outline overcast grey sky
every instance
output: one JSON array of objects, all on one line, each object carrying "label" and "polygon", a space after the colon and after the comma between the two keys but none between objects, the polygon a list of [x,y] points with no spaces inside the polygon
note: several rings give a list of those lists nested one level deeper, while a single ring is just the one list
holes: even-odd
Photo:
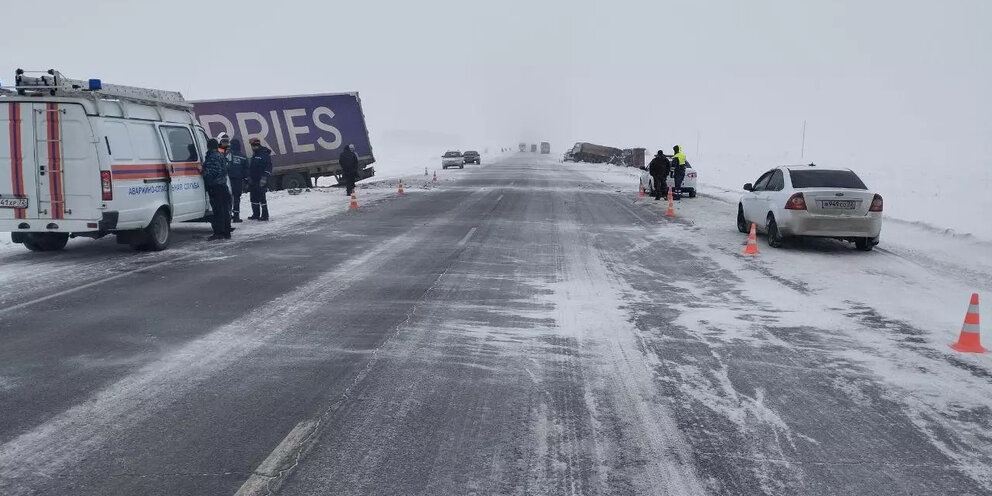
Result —
[{"label": "overcast grey sky", "polygon": [[181,90],[190,99],[352,91],[361,92],[375,148],[399,146],[412,139],[443,148],[449,140],[463,147],[550,139],[559,151],[578,139],[620,146],[686,145],[693,156],[698,136],[702,158],[734,160],[737,156],[798,158],[803,120],[808,120],[807,158],[834,160],[922,160],[934,154],[953,154],[956,160],[989,164],[992,99],[992,1],[763,0],[547,1],[254,1],[50,1],[42,3],[4,1],[5,28],[0,43],[0,79],[10,83],[14,68],[57,68],[75,78],[99,77],[108,82]]}]

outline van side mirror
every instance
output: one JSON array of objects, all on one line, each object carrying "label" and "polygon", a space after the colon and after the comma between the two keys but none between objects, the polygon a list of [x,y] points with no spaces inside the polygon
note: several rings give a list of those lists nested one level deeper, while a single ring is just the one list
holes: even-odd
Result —
[{"label": "van side mirror", "polygon": [[749,192],[753,192],[754,190],[753,184],[751,183],[746,183],[743,187],[744,190]]}]

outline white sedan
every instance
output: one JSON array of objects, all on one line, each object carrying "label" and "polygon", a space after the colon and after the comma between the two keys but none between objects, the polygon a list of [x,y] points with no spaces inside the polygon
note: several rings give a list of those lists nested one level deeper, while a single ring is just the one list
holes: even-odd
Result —
[{"label": "white sedan", "polygon": [[[686,169],[686,174],[683,181],[682,188],[683,192],[691,198],[695,198],[697,193],[697,171],[691,167],[688,163]],[[647,171],[647,166],[640,168],[645,171],[640,178],[640,185],[648,195],[653,196],[655,193],[653,177]],[[666,186],[662,195],[667,194],[667,188],[674,188],[675,184],[674,173],[674,167],[668,177]]]},{"label": "white sedan", "polygon": [[881,196],[871,191],[855,173],[848,169],[818,167],[811,164],[807,166],[783,166],[768,171],[755,182],[746,184],[739,206],[737,223],[740,233],[749,232],[751,223],[755,223],[759,232],[767,234],[769,246],[780,248],[787,237],[818,237],[839,239],[854,242],[859,250],[869,251],[878,244],[882,221],[883,201]]}]

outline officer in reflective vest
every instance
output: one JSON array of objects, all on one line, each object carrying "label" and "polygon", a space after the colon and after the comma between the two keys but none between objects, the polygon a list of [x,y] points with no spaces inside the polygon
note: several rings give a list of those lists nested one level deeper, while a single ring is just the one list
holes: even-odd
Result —
[{"label": "officer in reflective vest", "polygon": [[674,145],[674,155],[672,160],[674,171],[674,195],[675,199],[681,199],[682,185],[686,172],[686,167],[687,161],[684,153],[679,145]]}]

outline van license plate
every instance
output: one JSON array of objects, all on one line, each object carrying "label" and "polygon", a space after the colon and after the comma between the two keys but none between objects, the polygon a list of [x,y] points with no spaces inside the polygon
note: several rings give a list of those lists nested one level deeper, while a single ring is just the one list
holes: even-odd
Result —
[{"label": "van license plate", "polygon": [[22,209],[28,207],[28,198],[8,198],[0,197],[0,208],[17,208]]},{"label": "van license plate", "polygon": [[826,200],[822,202],[822,208],[827,209],[834,209],[853,210],[856,206],[856,202],[852,201],[834,200]]}]

